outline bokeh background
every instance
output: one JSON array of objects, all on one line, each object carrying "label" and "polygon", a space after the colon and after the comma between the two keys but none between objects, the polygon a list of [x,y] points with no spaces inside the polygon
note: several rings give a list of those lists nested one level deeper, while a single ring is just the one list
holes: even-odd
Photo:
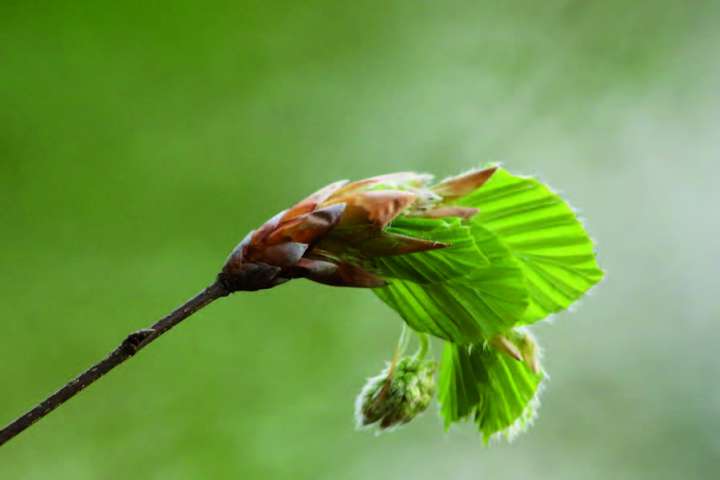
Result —
[{"label": "bokeh background", "polygon": [[577,309],[535,329],[545,347],[545,364],[551,376],[536,426],[512,443],[485,447],[470,424],[445,434],[435,410],[393,434],[378,436],[353,430],[353,399],[366,377],[380,370],[394,347],[401,321],[369,292],[324,287],[300,281],[263,293],[239,294],[211,306],[0,450],[0,479],[433,479],[505,478],[510,479],[707,479],[720,473],[720,375],[718,317],[720,133],[720,2],[704,1],[627,2],[618,0],[318,2],[210,1],[2,1],[0,11],[0,424],[10,420],[114,347],[129,331],[148,325],[209,282],[233,245],[265,219],[327,182],[410,168],[447,176],[487,161],[500,161],[515,172],[538,174],[581,208],[609,278]]}]

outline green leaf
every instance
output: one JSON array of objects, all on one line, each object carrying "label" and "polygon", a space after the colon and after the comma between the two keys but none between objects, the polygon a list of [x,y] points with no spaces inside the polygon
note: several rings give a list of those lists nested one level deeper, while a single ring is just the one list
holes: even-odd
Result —
[{"label": "green leaf", "polygon": [[481,345],[459,346],[448,342],[445,346],[441,367],[438,395],[446,428],[457,421],[470,420],[474,421],[486,441],[501,432],[510,437],[526,428],[535,416],[538,390],[543,378],[543,372],[534,374],[526,364],[511,358],[491,347]]},{"label": "green leaf", "polygon": [[[433,219],[399,216],[384,232],[418,238],[448,245],[447,248],[393,257],[391,263],[391,275],[418,283],[440,283],[458,277],[466,276],[471,272],[479,268],[490,266],[490,261],[476,245],[471,226],[463,225],[459,218]],[[383,262],[379,263],[384,266]]]},{"label": "green leaf", "polygon": [[[452,230],[459,241],[454,241],[448,232],[443,232],[443,239],[452,244],[450,248],[401,256],[383,257],[376,260],[375,268],[384,276],[390,278],[388,286],[373,290],[383,301],[396,310],[413,329],[431,334],[461,344],[477,343],[509,329],[521,319],[528,306],[528,297],[521,266],[512,256],[509,250],[490,232],[474,224],[471,229],[452,219]],[[400,233],[422,235],[422,230],[413,231],[405,229]],[[484,263],[477,263],[475,252],[481,252]],[[429,229],[434,240],[438,229]]]},{"label": "green leaf", "polygon": [[512,175],[503,169],[498,169],[491,179],[481,188],[456,202],[459,205],[478,208],[479,212],[472,220],[473,224],[484,227],[499,237],[521,264],[529,292],[530,304],[521,322],[528,325],[549,315],[566,309],[603,278],[603,273],[596,261],[593,243],[572,209],[561,197],[535,179]]}]

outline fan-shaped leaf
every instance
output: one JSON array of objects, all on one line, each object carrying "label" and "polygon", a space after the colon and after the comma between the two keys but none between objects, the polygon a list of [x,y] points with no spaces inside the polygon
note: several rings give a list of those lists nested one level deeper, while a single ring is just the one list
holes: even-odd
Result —
[{"label": "fan-shaped leaf", "polygon": [[461,346],[446,342],[441,368],[438,394],[446,429],[452,423],[463,420],[472,419],[483,434],[485,440],[502,431],[510,436],[524,429],[534,417],[539,386],[543,377],[541,372],[535,374],[525,363],[515,360],[491,347],[485,347],[481,345]]},{"label": "fan-shaped leaf", "polygon": [[530,305],[523,319],[523,323],[531,323],[567,308],[602,279],[603,273],[596,262],[593,243],[572,209],[561,197],[535,179],[515,176],[502,169],[498,169],[489,181],[481,188],[459,200],[456,204],[478,208],[479,212],[472,220],[473,224],[483,226],[499,237],[521,263],[530,297]]},{"label": "fan-shaped leaf", "polygon": [[[521,319],[528,306],[528,298],[521,267],[508,250],[491,232],[476,225],[469,229],[454,218],[452,230],[460,241],[456,242],[448,237],[442,237],[453,246],[444,249],[394,257],[376,258],[376,266],[383,275],[391,278],[388,286],[373,290],[379,297],[398,312],[412,328],[461,344],[477,343],[509,329]],[[475,263],[475,252],[481,252],[487,263],[479,264]],[[411,233],[407,230],[402,230],[403,235]],[[435,240],[436,230],[431,228]],[[419,229],[412,233],[419,234]],[[472,252],[465,255],[466,250]]]}]

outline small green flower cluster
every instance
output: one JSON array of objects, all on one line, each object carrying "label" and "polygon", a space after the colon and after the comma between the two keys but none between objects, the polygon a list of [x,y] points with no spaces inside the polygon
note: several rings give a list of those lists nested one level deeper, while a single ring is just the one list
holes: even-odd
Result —
[{"label": "small green flower cluster", "polygon": [[379,430],[384,430],[407,423],[426,410],[430,404],[435,393],[435,381],[434,376],[437,364],[432,360],[423,360],[416,357],[403,357],[396,364],[385,369],[380,375],[370,378],[357,398],[356,407],[356,418],[358,427],[365,427],[376,424]]}]

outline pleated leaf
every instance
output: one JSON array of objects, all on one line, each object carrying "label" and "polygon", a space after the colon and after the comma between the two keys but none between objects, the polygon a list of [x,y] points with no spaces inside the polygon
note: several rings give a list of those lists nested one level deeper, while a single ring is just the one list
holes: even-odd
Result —
[{"label": "pleated leaf", "polygon": [[[407,255],[376,259],[376,267],[382,275],[390,279],[388,286],[373,290],[383,301],[396,310],[413,329],[424,332],[461,344],[477,343],[509,329],[521,319],[528,306],[528,297],[521,266],[513,257],[511,253],[491,232],[476,225],[468,227],[453,219],[453,231],[460,240],[456,242],[445,232],[444,240],[452,244],[450,248]],[[420,228],[412,232],[404,227],[403,234],[423,235]],[[478,250],[482,256],[476,257]],[[485,258],[484,263],[477,258]]]},{"label": "pleated leaf", "polygon": [[471,226],[463,224],[459,218],[432,219],[400,216],[385,231],[391,234],[397,234],[445,244],[447,247],[436,250],[398,256],[392,259],[391,265],[392,275],[418,283],[438,283],[447,281],[454,278],[466,276],[478,268],[490,266],[490,261],[477,245],[472,230]]},{"label": "pleated leaf", "polygon": [[489,230],[505,244],[522,266],[530,298],[530,304],[522,320],[526,324],[532,323],[549,315],[566,309],[603,278],[603,273],[596,261],[593,243],[571,207],[562,198],[536,179],[512,175],[503,169],[498,169],[489,181],[481,188],[457,201],[458,205],[475,207],[480,211],[471,221]]},{"label": "pleated leaf", "polygon": [[460,346],[446,342],[441,367],[438,395],[446,428],[457,421],[472,420],[487,441],[493,436],[501,432],[510,437],[526,428],[535,415],[538,390],[543,377],[542,373],[535,374],[523,363],[509,357],[493,348],[480,345]]}]

